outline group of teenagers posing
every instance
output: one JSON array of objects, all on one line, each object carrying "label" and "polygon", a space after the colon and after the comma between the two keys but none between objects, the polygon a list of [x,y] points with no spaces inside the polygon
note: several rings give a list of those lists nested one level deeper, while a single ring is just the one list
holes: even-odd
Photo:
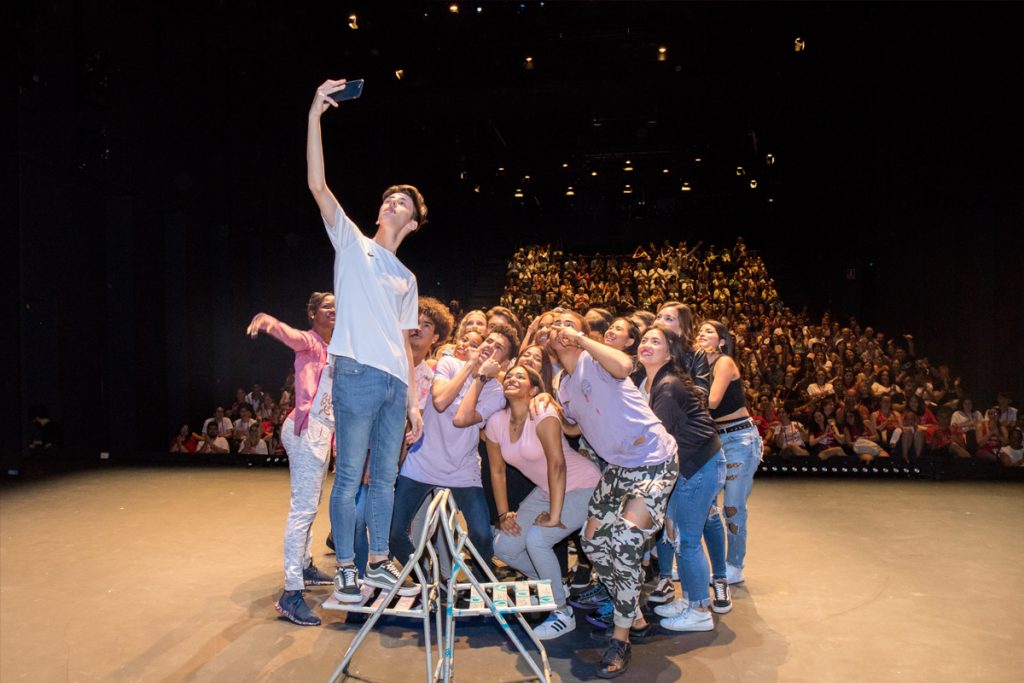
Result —
[{"label": "group of teenagers posing", "polygon": [[[262,312],[254,317],[247,332],[269,334],[295,351],[295,406],[281,434],[289,455],[291,499],[284,544],[285,586],[276,610],[302,626],[321,623],[302,597],[305,586],[333,584],[340,602],[361,602],[361,584],[390,590],[414,551],[409,531],[418,510],[435,487],[449,488],[463,515],[472,542],[484,559],[496,558],[531,578],[550,580],[557,609],[533,631],[541,639],[557,638],[576,628],[573,608],[606,605],[611,617],[597,675],[611,679],[629,668],[632,644],[649,639],[653,628],[641,606],[646,564],[654,546],[661,578],[648,599],[668,631],[712,630],[712,613],[731,610],[728,584],[742,581],[747,537],[747,500],[762,451],[759,434],[748,414],[739,369],[731,357],[731,336],[724,324],[711,320],[695,327],[689,308],[675,301],[662,305],[653,324],[643,313],[614,320],[602,339],[591,335],[587,319],[574,311],[552,310],[535,319],[521,341],[518,323],[506,308],[466,313],[446,345],[455,321],[440,301],[418,295],[416,278],[395,255],[403,239],[426,223],[427,208],[417,188],[399,184],[385,190],[373,238],[366,237],[345,213],[325,181],[320,121],[345,81],[329,79],[318,88],[307,122],[307,179],[335,253],[333,293],[313,293],[306,308],[311,328],[301,332]],[[337,569],[333,578],[313,565],[311,530],[327,473],[332,433],[337,453],[330,514]],[[591,567],[597,584],[570,597],[554,547],[575,533],[580,565]],[[488,497],[478,449],[481,438],[486,446]],[[397,592],[412,596],[420,590],[407,576]],[[523,474],[532,490],[510,485],[513,471]],[[682,595],[674,600],[673,558],[678,567]],[[724,523],[716,502],[724,490]]]}]

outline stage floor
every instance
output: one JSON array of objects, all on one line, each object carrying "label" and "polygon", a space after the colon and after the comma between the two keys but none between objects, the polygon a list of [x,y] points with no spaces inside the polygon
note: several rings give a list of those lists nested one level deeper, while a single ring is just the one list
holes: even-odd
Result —
[{"label": "stage floor", "polygon": [[[282,589],[281,541],[288,504],[288,474],[285,469],[179,468],[106,469],[5,486],[0,501],[0,673],[2,681],[326,681],[357,630],[339,613],[322,611],[323,627],[303,629],[279,618],[272,607]],[[708,634],[664,634],[650,644],[634,646],[633,666],[622,681],[1018,681],[1024,668],[1024,490],[1019,483],[772,479],[757,480],[752,497],[747,582],[734,590],[734,609]],[[392,619],[379,626],[358,654],[352,670],[371,680],[420,681],[424,670],[416,622]],[[529,669],[509,651],[493,621],[478,620],[459,628],[455,674],[458,681],[507,681],[525,678]],[[547,645],[555,681],[593,679],[601,646],[589,638],[590,628],[580,616],[577,631]],[[325,569],[333,566],[323,541],[328,531],[326,496],[314,529],[316,561]],[[330,586],[311,590],[318,602],[329,594]]]}]

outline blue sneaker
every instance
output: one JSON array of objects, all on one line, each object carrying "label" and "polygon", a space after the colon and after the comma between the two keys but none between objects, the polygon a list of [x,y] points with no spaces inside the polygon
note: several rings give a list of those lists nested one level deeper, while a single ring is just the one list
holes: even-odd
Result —
[{"label": "blue sneaker", "polygon": [[598,583],[588,589],[568,599],[568,603],[575,608],[585,611],[593,611],[599,608],[606,603],[610,603],[611,598],[602,584]]},{"label": "blue sneaker", "polygon": [[276,611],[289,620],[296,624],[306,626],[319,626],[321,622],[320,618],[313,613],[303,598],[302,591],[289,591],[285,590],[282,594],[275,606]]}]

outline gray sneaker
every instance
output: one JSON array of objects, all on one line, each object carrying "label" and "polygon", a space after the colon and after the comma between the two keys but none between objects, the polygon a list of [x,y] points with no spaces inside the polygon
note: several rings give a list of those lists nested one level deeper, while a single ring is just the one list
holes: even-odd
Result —
[{"label": "gray sneaker", "polygon": [[341,602],[352,603],[360,602],[362,598],[361,592],[358,580],[358,573],[355,565],[345,565],[338,567],[334,582],[335,591],[334,592],[335,597]]},{"label": "gray sneaker", "polygon": [[[369,562],[364,573],[364,583],[368,586],[379,588],[386,591],[397,583],[400,572],[390,560],[378,562]],[[396,592],[401,596],[413,596],[418,594],[421,587],[407,576]]]}]

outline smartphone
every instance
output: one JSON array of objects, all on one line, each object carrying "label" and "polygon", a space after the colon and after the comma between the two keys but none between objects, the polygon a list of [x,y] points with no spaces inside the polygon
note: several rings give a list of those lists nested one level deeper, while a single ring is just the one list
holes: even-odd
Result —
[{"label": "smartphone", "polygon": [[346,82],[344,89],[330,94],[329,97],[337,102],[355,99],[361,96],[364,83],[363,78]]}]

